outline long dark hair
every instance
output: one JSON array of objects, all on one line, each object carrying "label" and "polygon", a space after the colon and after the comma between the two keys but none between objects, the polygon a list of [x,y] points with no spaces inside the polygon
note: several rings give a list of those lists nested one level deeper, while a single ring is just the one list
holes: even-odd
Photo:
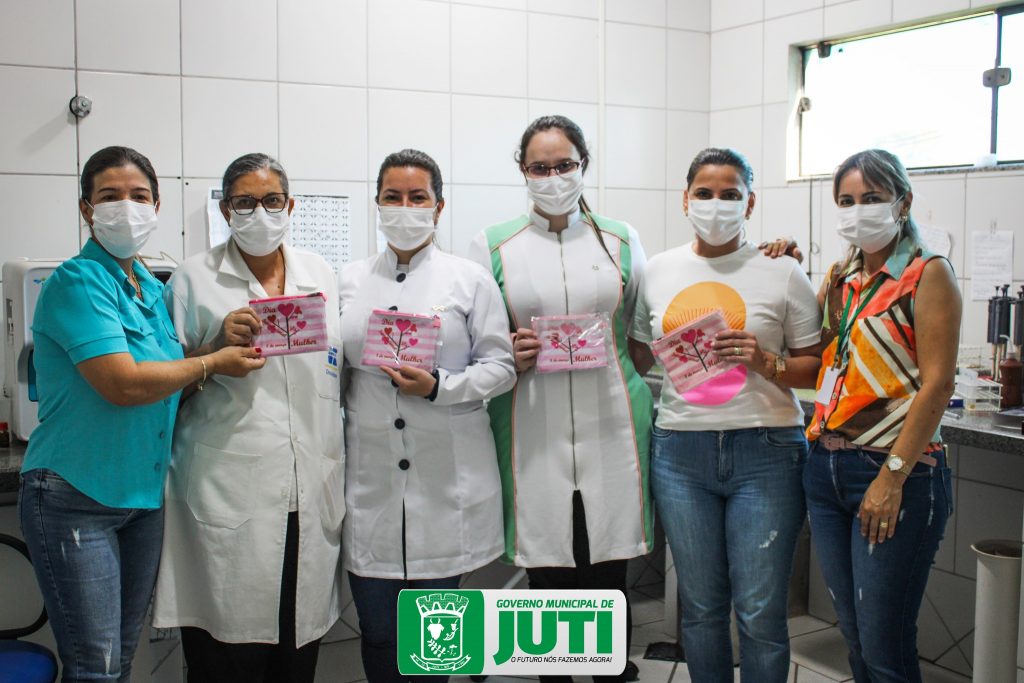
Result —
[{"label": "long dark hair", "polygon": [[91,196],[94,189],[95,177],[108,169],[134,165],[147,177],[153,197],[155,203],[159,199],[158,180],[154,169],[149,159],[134,149],[122,146],[109,146],[98,151],[89,157],[82,169],[80,181],[81,197],[91,203]]},{"label": "long dark hair", "polygon": [[430,185],[438,203],[443,200],[443,185],[440,168],[434,159],[424,152],[411,148],[407,148],[387,155],[381,165],[377,177],[375,198],[379,198],[382,189],[383,179],[387,170],[392,168],[413,167],[426,171],[430,176]]},{"label": "long dark hair", "polygon": [[687,190],[691,185],[702,167],[709,165],[730,166],[734,168],[742,180],[748,192],[752,189],[754,176],[753,170],[746,158],[742,153],[730,148],[711,148],[703,149],[695,156],[690,165],[686,176]]},{"label": "long dark hair", "polygon": [[[570,119],[561,115],[546,115],[535,119],[525,130],[522,135],[518,151],[515,155],[515,160],[519,166],[521,171],[525,171],[525,159],[527,147],[536,133],[556,128],[561,131],[580,154],[581,162],[580,172],[585,173],[589,165],[590,153],[582,129]],[[585,215],[602,247],[614,264],[616,260],[611,256],[585,197],[581,194],[579,201],[580,210]]]}]

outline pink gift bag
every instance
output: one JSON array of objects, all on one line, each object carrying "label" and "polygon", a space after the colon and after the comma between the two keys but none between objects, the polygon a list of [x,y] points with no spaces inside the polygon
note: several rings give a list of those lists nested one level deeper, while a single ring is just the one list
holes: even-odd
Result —
[{"label": "pink gift bag", "polygon": [[720,310],[716,310],[676,329],[652,343],[652,349],[663,365],[668,376],[677,392],[682,394],[734,368],[736,363],[719,357],[712,348],[716,334],[729,328]]},{"label": "pink gift bag", "polygon": [[546,373],[583,370],[608,366],[608,350],[611,327],[607,313],[575,315],[532,317],[533,328],[541,344],[536,366],[537,373]]},{"label": "pink gift bag", "polygon": [[435,370],[440,342],[441,321],[439,317],[410,314],[377,309],[372,311],[368,324],[361,360],[361,365],[397,367],[404,365],[431,371]]},{"label": "pink gift bag", "polygon": [[252,347],[261,349],[264,356],[284,355],[327,350],[325,298],[321,292],[306,295],[274,297],[249,301],[250,307],[254,309],[261,323],[261,331],[251,342]]}]

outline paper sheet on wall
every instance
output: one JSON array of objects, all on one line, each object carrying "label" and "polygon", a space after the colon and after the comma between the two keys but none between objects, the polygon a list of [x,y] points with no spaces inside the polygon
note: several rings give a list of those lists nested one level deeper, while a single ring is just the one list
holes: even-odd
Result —
[{"label": "paper sheet on wall", "polygon": [[995,287],[1013,283],[1013,232],[1008,230],[977,230],[972,232],[973,256],[971,266],[971,299],[975,301],[986,301],[995,294]]},{"label": "paper sheet on wall", "polygon": [[952,246],[950,233],[946,230],[929,224],[919,223],[918,228],[921,237],[930,252],[949,258]]},{"label": "paper sheet on wall", "polygon": [[[291,246],[316,253],[324,258],[337,273],[341,265],[350,261],[352,255],[350,213],[350,200],[348,196],[295,194],[296,205],[292,215],[290,235],[288,242]],[[230,228],[220,212],[219,203],[222,197],[221,188],[211,187],[208,193],[207,210],[209,244],[211,248],[227,241],[231,236]]]}]

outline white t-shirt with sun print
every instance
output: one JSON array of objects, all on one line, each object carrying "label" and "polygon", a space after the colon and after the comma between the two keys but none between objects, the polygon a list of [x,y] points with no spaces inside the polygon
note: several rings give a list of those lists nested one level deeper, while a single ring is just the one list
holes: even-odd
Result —
[{"label": "white t-shirt with sun print", "polygon": [[[744,242],[738,250],[720,257],[704,258],[695,254],[692,242],[656,255],[646,265],[635,311],[632,336],[648,343],[713,310],[721,309],[730,328],[747,330],[755,334],[762,349],[773,353],[812,346],[819,341],[821,317],[814,289],[797,261],[787,256],[774,260],[763,255],[752,243]],[[723,430],[756,427],[803,426],[803,413],[794,394],[741,365],[681,395],[666,378],[663,386],[656,425],[663,429],[682,431]]]}]

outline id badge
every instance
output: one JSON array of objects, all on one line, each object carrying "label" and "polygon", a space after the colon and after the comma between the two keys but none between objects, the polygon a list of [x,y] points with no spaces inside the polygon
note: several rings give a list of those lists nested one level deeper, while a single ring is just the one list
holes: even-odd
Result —
[{"label": "id badge", "polygon": [[843,370],[834,366],[826,367],[822,380],[821,385],[816,394],[815,398],[815,402],[825,406],[831,405],[833,398],[833,394],[836,392],[843,375]]}]

